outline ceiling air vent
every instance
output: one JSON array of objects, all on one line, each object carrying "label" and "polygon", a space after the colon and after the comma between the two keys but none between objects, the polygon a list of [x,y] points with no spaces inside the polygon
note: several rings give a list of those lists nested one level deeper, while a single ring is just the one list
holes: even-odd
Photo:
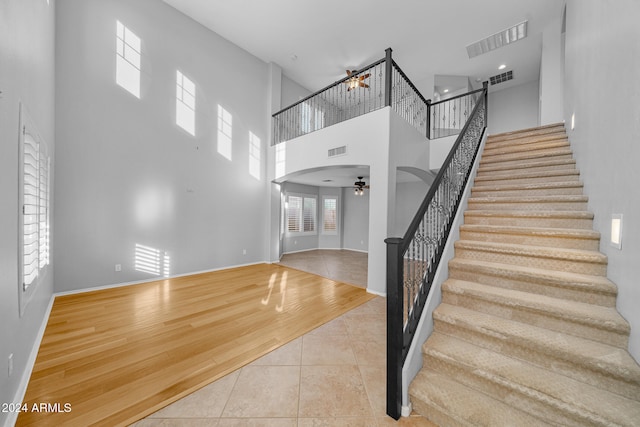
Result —
[{"label": "ceiling air vent", "polygon": [[494,85],[508,81],[513,79],[513,70],[512,72],[511,70],[504,73],[493,76],[490,77],[490,81],[491,85]]},{"label": "ceiling air vent", "polygon": [[345,155],[347,150],[345,149],[347,148],[346,145],[344,146],[333,148],[328,150],[328,157],[333,157],[343,155]]}]

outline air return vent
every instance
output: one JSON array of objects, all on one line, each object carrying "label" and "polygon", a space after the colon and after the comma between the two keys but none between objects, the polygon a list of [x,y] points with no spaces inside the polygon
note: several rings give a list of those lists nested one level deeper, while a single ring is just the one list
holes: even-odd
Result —
[{"label": "air return vent", "polygon": [[513,79],[513,71],[511,70],[504,73],[493,76],[490,77],[490,81],[491,85],[494,85],[508,81]]},{"label": "air return vent", "polygon": [[333,157],[343,155],[345,155],[347,151],[346,149],[347,149],[346,145],[344,146],[333,148],[328,150],[328,157]]}]

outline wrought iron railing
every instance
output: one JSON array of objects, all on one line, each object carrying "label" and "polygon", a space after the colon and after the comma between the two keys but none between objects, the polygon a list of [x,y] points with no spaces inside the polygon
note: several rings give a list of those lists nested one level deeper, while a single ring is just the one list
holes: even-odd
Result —
[{"label": "wrought iron railing", "polygon": [[429,139],[435,139],[453,135],[460,133],[474,108],[483,90],[479,89],[467,93],[429,104],[430,115],[429,116]]},{"label": "wrought iron railing", "polygon": [[390,105],[396,112],[419,130],[423,135],[427,135],[429,111],[428,113],[428,103],[401,69],[391,58],[391,49],[388,48],[385,57],[359,70],[354,71],[348,76],[293,104],[273,114],[273,134],[272,145],[280,143],[376,110]]},{"label": "wrought iron railing", "polygon": [[384,240],[387,244],[387,414],[398,420],[401,412],[402,369],[428,296],[448,237],[485,130],[487,117],[487,85],[485,84],[474,108],[441,168],[404,236],[400,238],[391,238]]}]

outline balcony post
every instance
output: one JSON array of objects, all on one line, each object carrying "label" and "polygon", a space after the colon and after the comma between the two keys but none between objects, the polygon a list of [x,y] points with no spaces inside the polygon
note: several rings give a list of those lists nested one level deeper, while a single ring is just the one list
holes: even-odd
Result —
[{"label": "balcony post", "polygon": [[427,139],[431,139],[431,99],[427,99],[426,102],[427,107],[426,128],[426,135]]},{"label": "balcony post", "polygon": [[391,97],[392,81],[392,72],[393,68],[392,63],[392,49],[388,47],[385,51],[386,55],[385,56],[385,106],[391,106],[392,96]]},{"label": "balcony post", "polygon": [[488,120],[488,81],[484,81],[483,83],[484,95],[484,104],[485,102],[484,109],[485,107],[484,116],[485,114],[484,121],[484,126],[486,127],[488,123],[487,118]]}]

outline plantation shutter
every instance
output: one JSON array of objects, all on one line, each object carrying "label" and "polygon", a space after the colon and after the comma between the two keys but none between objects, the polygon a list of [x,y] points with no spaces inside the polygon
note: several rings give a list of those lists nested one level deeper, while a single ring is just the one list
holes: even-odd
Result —
[{"label": "plantation shutter", "polygon": [[302,197],[288,195],[287,216],[287,228],[288,232],[301,232],[301,227],[300,221],[302,206]]},{"label": "plantation shutter", "polygon": [[323,230],[327,232],[337,232],[337,199],[333,198],[324,198],[323,201]]},{"label": "plantation shutter", "polygon": [[310,198],[304,197],[304,208],[303,219],[304,227],[303,232],[315,232],[316,214],[317,210],[316,209],[316,198]]},{"label": "plantation shutter", "polygon": [[32,134],[27,133],[25,126],[23,128],[23,148],[24,152],[23,157],[23,269],[23,290],[27,290],[37,277],[40,266],[39,260],[40,242],[39,212],[40,196],[40,158],[39,144]]}]

